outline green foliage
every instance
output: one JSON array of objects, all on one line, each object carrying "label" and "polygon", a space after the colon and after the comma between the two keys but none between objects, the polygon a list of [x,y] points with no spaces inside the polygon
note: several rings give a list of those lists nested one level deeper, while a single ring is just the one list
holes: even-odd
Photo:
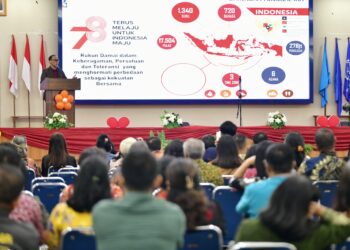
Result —
[{"label": "green foliage", "polygon": [[[161,142],[161,148],[164,149],[169,143],[169,142],[166,138],[165,132],[163,131],[157,131],[157,136],[160,140]],[[153,131],[152,129],[149,134],[149,137],[153,137],[156,136],[154,132]]]},{"label": "green foliage", "polygon": [[69,123],[67,120],[67,116],[59,113],[57,112],[53,113],[55,114],[51,114],[45,117],[44,126],[44,127],[49,129],[50,130],[55,129],[68,128],[73,126],[73,124]]}]

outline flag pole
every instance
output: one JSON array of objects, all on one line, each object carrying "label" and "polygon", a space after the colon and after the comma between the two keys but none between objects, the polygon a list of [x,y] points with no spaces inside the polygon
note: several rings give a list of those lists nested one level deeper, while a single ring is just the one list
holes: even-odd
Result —
[{"label": "flag pole", "polygon": [[16,107],[15,100],[15,96],[13,96],[13,127],[16,128]]},{"label": "flag pole", "polygon": [[31,92],[27,91],[28,97],[28,115],[29,129],[31,126],[31,120],[30,105],[30,93]]}]

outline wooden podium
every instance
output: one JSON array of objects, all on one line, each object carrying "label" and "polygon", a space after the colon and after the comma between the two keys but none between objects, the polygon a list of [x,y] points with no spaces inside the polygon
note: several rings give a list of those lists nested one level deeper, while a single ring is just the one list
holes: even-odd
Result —
[{"label": "wooden podium", "polygon": [[55,96],[63,90],[68,90],[69,94],[73,96],[75,101],[75,90],[80,90],[81,88],[80,79],[72,79],[52,78],[45,78],[41,84],[40,89],[45,91],[44,95],[44,99],[46,104],[46,116],[55,112],[59,112],[59,113],[67,115],[68,121],[74,125],[75,125],[75,104],[73,104],[71,110],[60,110],[56,109],[56,105]]}]

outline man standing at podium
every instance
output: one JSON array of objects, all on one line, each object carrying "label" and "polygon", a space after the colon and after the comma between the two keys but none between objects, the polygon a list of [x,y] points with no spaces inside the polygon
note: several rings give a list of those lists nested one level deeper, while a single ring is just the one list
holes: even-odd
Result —
[{"label": "man standing at podium", "polygon": [[48,68],[44,69],[41,75],[41,79],[40,82],[44,82],[42,81],[46,78],[62,78],[66,79],[67,78],[63,71],[58,67],[59,58],[55,55],[50,55],[48,59],[49,59],[49,63],[50,65]]}]

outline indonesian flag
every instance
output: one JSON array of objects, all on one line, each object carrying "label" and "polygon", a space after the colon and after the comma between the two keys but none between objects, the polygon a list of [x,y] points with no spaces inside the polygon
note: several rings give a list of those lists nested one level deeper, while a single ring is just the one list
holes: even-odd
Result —
[{"label": "indonesian flag", "polygon": [[28,35],[26,35],[26,41],[24,55],[22,71],[22,78],[29,92],[30,92],[31,88],[31,68],[30,53],[30,49]]},{"label": "indonesian flag", "polygon": [[46,58],[45,54],[44,43],[43,35],[41,35],[41,40],[40,53],[39,62],[38,83],[38,88],[42,96],[43,92],[43,91],[40,90],[41,78],[42,71],[46,68],[46,63],[45,58]]},{"label": "indonesian flag", "polygon": [[9,86],[10,91],[16,98],[18,95],[18,77],[17,62],[17,58],[16,45],[14,35],[12,35],[12,45],[10,58],[9,63],[9,74],[8,72]]}]

